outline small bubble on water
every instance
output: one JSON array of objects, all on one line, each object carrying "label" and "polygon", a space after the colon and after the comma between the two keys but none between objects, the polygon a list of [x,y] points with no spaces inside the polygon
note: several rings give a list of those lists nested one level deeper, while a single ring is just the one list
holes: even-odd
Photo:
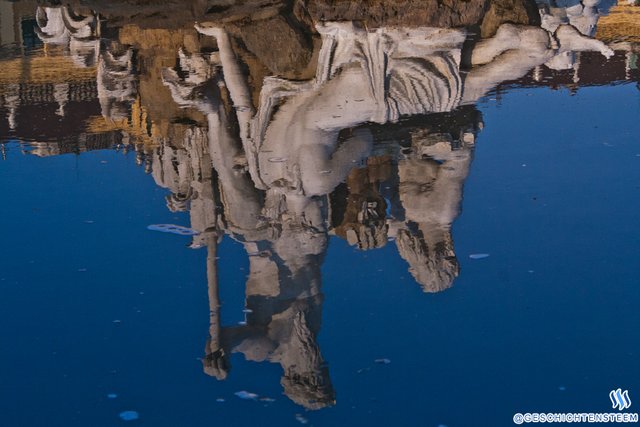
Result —
[{"label": "small bubble on water", "polygon": [[300,414],[296,414],[295,417],[295,418],[298,422],[302,424],[306,424],[308,423],[308,419],[307,419]]},{"label": "small bubble on water", "polygon": [[245,400],[256,400],[258,397],[258,395],[254,393],[248,392],[244,390],[233,393],[239,398]]},{"label": "small bubble on water", "polygon": [[120,418],[125,421],[131,421],[136,420],[140,417],[139,416],[138,412],[129,410],[128,411],[124,411],[119,414]]}]

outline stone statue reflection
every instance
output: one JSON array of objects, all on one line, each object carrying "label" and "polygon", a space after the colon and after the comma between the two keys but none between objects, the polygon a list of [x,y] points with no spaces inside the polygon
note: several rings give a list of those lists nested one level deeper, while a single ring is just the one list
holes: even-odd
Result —
[{"label": "stone statue reflection", "polygon": [[[84,17],[77,15],[68,7],[63,7],[38,7],[36,11],[36,22],[35,31],[40,40],[45,43],[60,46],[68,50],[71,58],[78,67],[89,67],[95,65],[100,43],[99,38],[99,22],[95,14]],[[56,114],[62,117],[65,115],[65,107],[69,100],[69,82],[64,82],[53,85],[53,97],[59,106]]]},{"label": "stone statue reflection", "polygon": [[[362,249],[383,247],[390,238],[395,240],[400,256],[407,261],[411,274],[426,292],[438,292],[450,287],[459,273],[450,227],[460,211],[463,184],[469,171],[477,134],[483,125],[479,114],[471,105],[502,81],[520,78],[533,68],[553,61],[567,52],[595,50],[608,57],[613,53],[606,45],[583,34],[570,23],[559,23],[554,29],[503,24],[494,37],[477,42],[470,52],[462,53],[467,36],[465,30],[428,28],[368,30],[356,23],[325,23],[315,26],[322,39],[315,78],[304,82],[268,76],[261,84],[260,100],[254,105],[250,87],[228,33],[219,25],[197,25],[198,32],[215,38],[218,51],[204,53],[180,51],[176,68],[163,70],[163,81],[180,107],[197,109],[207,117],[206,151],[217,178],[212,195],[218,214],[203,227],[199,245],[207,246],[211,324],[204,362],[204,371],[222,380],[229,374],[229,353],[240,352],[249,360],[278,362],[283,369],[282,383],[288,398],[312,410],[332,404],[336,398],[316,338],[320,327],[322,299],[320,269],[330,230]],[[251,263],[246,288],[246,324],[223,328],[220,323],[216,256],[217,244],[223,232],[243,244]],[[375,152],[379,141],[372,128],[393,125],[408,134],[409,144],[396,144],[394,161],[388,162]],[[336,214],[334,193],[344,180],[351,186],[341,215]],[[419,115],[423,117],[421,125],[403,126],[399,119]],[[377,173],[365,173],[379,159]],[[187,185],[179,194],[190,194],[193,185]]]},{"label": "stone statue reflection", "polygon": [[100,23],[97,15],[92,13],[87,16],[78,15],[68,6],[61,6],[57,7],[37,7],[36,18],[37,25],[35,29],[37,36],[45,43],[62,46],[69,51],[71,57],[77,65],[83,67],[95,65],[100,42]]},{"label": "stone statue reflection", "polygon": [[[290,241],[299,239],[296,226],[270,229],[263,218],[263,225],[252,230],[239,228],[231,219],[236,211],[223,209],[218,216],[216,206],[226,198],[217,199],[215,187],[219,185],[219,190],[236,188],[206,178],[206,163],[211,161],[206,138],[195,128],[186,133],[180,149],[164,146],[152,153],[153,175],[159,185],[169,188],[173,192],[166,202],[171,209],[189,209],[192,227],[203,232],[194,239],[194,246],[207,246],[207,273],[209,285],[210,329],[203,362],[205,372],[220,379],[225,379],[230,368],[228,356],[231,352],[243,352],[249,360],[268,360],[281,363],[284,369],[283,384],[288,395],[295,401],[308,407],[323,407],[334,400],[327,371],[314,340],[320,325],[321,306],[319,264],[318,254],[322,254],[326,247],[325,235],[320,233],[320,241],[312,231],[302,250],[293,248]],[[247,285],[247,311],[251,309],[245,326],[221,328],[217,272],[217,244],[221,235],[217,230],[225,230],[242,242],[250,256],[250,275]],[[255,240],[248,242],[245,237]]]},{"label": "stone statue reflection", "polygon": [[459,265],[456,258],[451,233],[451,225],[459,214],[464,182],[468,174],[477,132],[482,127],[477,110],[472,109],[462,123],[455,123],[455,119],[460,119],[460,114],[442,119],[440,129],[423,129],[411,135],[411,154],[398,162],[400,200],[405,214],[403,223],[393,225],[396,229],[396,242],[400,255],[410,264],[410,272],[425,292],[438,292],[450,287],[459,273]]},{"label": "stone statue reflection", "polygon": [[[260,361],[267,360],[281,364],[284,372],[282,383],[288,397],[307,408],[320,408],[333,403],[334,395],[327,369],[315,340],[320,327],[322,297],[321,293],[320,265],[327,246],[327,232],[325,222],[326,198],[289,194],[277,185],[265,192],[256,188],[247,172],[242,143],[231,131],[233,127],[221,98],[221,81],[216,79],[219,75],[211,74],[211,80],[202,79],[194,75],[178,83],[178,74],[174,71],[166,71],[164,77],[178,103],[197,108],[206,115],[209,126],[208,151],[212,166],[216,172],[222,209],[216,224],[217,229],[225,231],[243,244],[250,258],[250,272],[246,287],[246,308],[248,312],[246,325],[221,328],[219,322],[215,253],[216,237],[209,237],[206,243],[209,251],[208,261],[211,313],[210,337],[207,343],[204,367],[207,373],[221,379],[226,378],[229,368],[228,353],[241,351],[248,360]],[[198,59],[181,54],[182,68],[198,69]],[[237,98],[237,91],[232,97]]]},{"label": "stone statue reflection", "polygon": [[131,106],[135,100],[137,92],[137,85],[136,76],[134,71],[133,50],[114,41],[100,51],[97,67],[97,91],[103,117],[111,121],[120,121],[128,119],[130,112]]},{"label": "stone statue reflection", "polygon": [[451,286],[459,271],[451,235],[451,225],[459,214],[463,186],[472,158],[476,135],[482,126],[479,112],[472,106],[457,109],[453,112],[433,114],[420,119],[419,123],[403,123],[396,125],[390,132],[396,139],[404,141],[401,150],[392,157],[387,155],[369,158],[366,167],[353,170],[342,187],[332,194],[332,223],[336,234],[360,249],[374,249],[385,245],[389,239],[395,241],[399,254],[409,264],[409,271],[425,292],[439,292]]},{"label": "stone statue reflection", "polygon": [[[86,16],[79,15],[69,6],[60,6],[56,7],[38,7],[36,13],[36,34],[45,44],[58,45],[68,51],[75,64],[79,67],[97,67],[97,74],[96,78],[98,94],[103,116],[108,120],[121,121],[128,118],[131,106],[136,98],[137,90],[133,59],[133,50],[114,41],[101,41],[101,22],[97,14],[91,13]],[[57,114],[64,116],[64,108],[69,98],[69,83],[61,83],[54,86],[54,97],[60,106]]]}]

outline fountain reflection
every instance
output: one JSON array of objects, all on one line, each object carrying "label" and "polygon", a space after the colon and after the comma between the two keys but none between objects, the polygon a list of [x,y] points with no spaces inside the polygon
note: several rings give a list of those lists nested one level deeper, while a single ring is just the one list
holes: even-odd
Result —
[{"label": "fountain reflection", "polygon": [[[137,160],[161,187],[170,190],[165,202],[171,211],[188,211],[195,235],[191,247],[207,247],[210,325],[203,363],[205,373],[223,380],[230,374],[230,353],[242,353],[247,360],[276,362],[283,368],[282,385],[288,398],[311,410],[334,404],[336,395],[317,341],[322,315],[321,266],[331,234],[364,251],[394,242],[410,273],[425,292],[440,292],[452,286],[460,271],[450,231],[460,209],[464,184],[483,119],[474,104],[503,84],[546,84],[543,73],[572,70],[571,84],[590,84],[580,73],[582,54],[603,64],[625,63],[623,75],[611,73],[609,80],[638,78],[637,69],[631,66],[638,44],[617,44],[622,56],[594,36],[600,13],[597,2],[570,3],[539,2],[539,27],[526,17],[519,25],[475,16],[453,28],[419,25],[371,26],[354,21],[305,20],[273,13],[259,19],[203,21],[191,29],[149,29],[130,25],[109,29],[97,11],[76,11],[68,6],[37,7],[35,33],[48,49],[40,57],[59,66],[67,75],[25,72],[39,56],[19,58],[19,70],[0,80],[0,98],[8,127],[2,131],[29,141],[19,122],[30,120],[30,106],[54,104],[60,122],[73,121],[72,139],[55,135],[44,142],[25,143],[35,155],[49,155],[94,148],[127,147],[137,150]],[[217,256],[218,244],[225,235],[243,244],[251,265],[246,285],[246,323],[234,326],[221,325]],[[261,37],[269,37],[266,20],[288,34],[289,54],[266,52]],[[482,38],[468,30],[480,24]],[[28,85],[42,89],[35,98]],[[86,102],[92,108],[78,109],[77,102]]]},{"label": "fountain reflection", "polygon": [[[457,108],[476,101],[503,80],[520,78],[533,67],[551,62],[568,51],[595,50],[609,58],[613,53],[604,43],[581,35],[573,26],[562,25],[553,33],[547,29],[502,25],[494,37],[477,43],[470,57],[472,64],[483,64],[461,75],[461,52],[467,33],[457,29],[419,28],[403,29],[379,28],[372,32],[355,23],[326,23],[316,25],[322,40],[315,77],[307,82],[268,76],[262,82],[258,105],[253,104],[250,87],[228,33],[221,26],[197,26],[198,32],[215,38],[218,50],[213,54],[187,53],[180,49],[178,67],[165,69],[162,76],[176,103],[184,108],[195,108],[207,117],[209,154],[219,182],[223,223],[210,228],[228,233],[245,245],[251,264],[246,290],[247,325],[220,327],[215,258],[215,235],[208,240],[211,324],[204,362],[206,372],[221,379],[228,375],[228,353],[241,351],[248,360],[278,362],[285,372],[282,381],[286,396],[309,409],[317,409],[334,402],[334,392],[316,340],[321,314],[321,286],[320,267],[331,229],[361,249],[382,247],[391,237],[416,280],[426,292],[439,292],[451,286],[459,271],[450,228],[459,212],[463,184],[469,170],[476,135],[483,125],[475,108]],[[422,115],[419,126],[400,125],[386,135],[392,155],[376,156],[373,125],[382,126],[414,115]],[[405,133],[411,143],[398,150],[399,133]],[[343,198],[335,194],[336,187],[346,181]]]}]

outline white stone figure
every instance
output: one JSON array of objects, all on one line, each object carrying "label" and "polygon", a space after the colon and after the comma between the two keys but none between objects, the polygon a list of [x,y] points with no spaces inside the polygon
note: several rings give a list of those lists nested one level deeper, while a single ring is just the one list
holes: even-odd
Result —
[{"label": "white stone figure", "polygon": [[[384,122],[396,120],[403,115],[449,110],[457,104],[460,94],[460,77],[452,69],[457,70],[464,33],[456,30],[422,29],[412,31],[390,30],[384,29],[371,33],[350,23],[328,23],[318,28],[324,38],[316,78],[311,82],[295,82],[274,78],[267,79],[263,86],[259,110],[252,122],[249,142],[244,131],[241,135],[252,178],[260,189],[279,187],[290,193],[309,196],[327,194],[344,178],[353,165],[366,158],[371,148],[371,136],[365,131],[354,132],[347,140],[338,143],[338,132],[364,122]],[[242,130],[249,127],[247,111],[251,111],[245,77],[241,74],[225,32],[221,28],[196,26],[201,33],[217,37],[224,78],[236,108],[243,112],[237,116]],[[414,63],[417,56],[440,72],[440,76],[428,72]],[[391,80],[388,89],[385,80]],[[272,113],[277,104],[278,113]],[[257,156],[257,164],[252,163]]]},{"label": "white stone figure", "polygon": [[[551,34],[555,33],[563,26],[569,25],[577,30],[581,34],[588,37],[594,37],[597,23],[601,13],[598,7],[602,1],[598,0],[563,0],[559,1],[553,0],[540,0],[538,3],[541,20],[541,27],[546,30]],[[556,70],[570,69],[574,67],[577,61],[575,53],[580,50],[600,50],[605,56],[609,57],[613,52],[609,50],[600,48],[576,49],[564,49],[546,63],[545,65],[550,68]]]},{"label": "white stone figure", "polygon": [[189,207],[188,202],[191,198],[192,192],[191,186],[193,178],[193,173],[190,156],[192,154],[187,150],[176,148],[167,144],[163,144],[152,152],[152,175],[157,185],[163,188],[169,189],[172,193],[167,200],[168,207],[172,212],[181,211],[186,211]]},{"label": "white stone figure", "polygon": [[38,36],[43,42],[61,45],[67,45],[71,37],[71,34],[65,23],[63,15],[65,8],[38,7],[36,11],[36,21],[38,25],[36,28],[36,32]]},{"label": "white stone figure", "polygon": [[168,207],[172,212],[183,211],[189,211],[191,228],[201,233],[217,227],[216,209],[213,194],[212,172],[211,161],[208,151],[207,131],[198,127],[192,127],[185,130],[182,141],[172,141],[171,146],[167,141],[163,141],[160,146],[156,148],[150,153],[151,169],[154,180],[158,186],[169,189],[172,193],[166,197]]},{"label": "white stone figure", "polygon": [[[187,74],[185,78],[180,78],[174,70],[165,69],[163,73],[163,82],[170,89],[173,99],[182,107],[196,108],[206,115],[208,123],[208,145],[211,162],[218,175],[222,195],[224,199],[224,215],[227,229],[240,235],[248,236],[257,231],[263,203],[263,196],[255,187],[246,170],[246,162],[239,138],[231,133],[231,127],[221,97],[219,84],[223,85],[215,71],[215,58],[207,58],[207,62],[211,60],[208,67],[202,67],[203,59],[200,55],[187,55],[183,53],[180,57],[180,67]],[[207,80],[206,75],[214,76]]]},{"label": "white stone figure", "polygon": [[481,123],[469,123],[456,135],[441,133],[415,134],[412,139],[412,153],[398,163],[399,181],[398,190],[401,204],[404,211],[404,223],[391,225],[400,255],[408,262],[410,272],[425,292],[439,292],[450,287],[459,272],[459,266],[455,253],[450,228],[460,212],[463,185],[469,171],[475,139],[475,134],[481,127]]},{"label": "white stone figure", "polygon": [[[163,70],[163,80],[176,103],[185,108],[195,108],[206,115],[208,124],[208,156],[218,176],[220,200],[209,204],[223,206],[223,215],[208,225],[201,240],[209,248],[208,265],[211,323],[204,366],[206,372],[221,379],[229,374],[228,354],[240,351],[248,360],[278,362],[284,371],[282,382],[287,396],[311,410],[332,404],[335,397],[316,339],[320,324],[322,296],[320,266],[327,247],[328,231],[327,195],[346,178],[350,171],[372,152],[373,138],[365,123],[391,123],[412,115],[449,112],[464,104],[475,102],[502,81],[517,78],[564,52],[589,49],[611,54],[606,46],[580,34],[573,26],[560,25],[552,32],[539,28],[504,24],[493,38],[479,42],[472,55],[473,69],[464,77],[460,70],[461,51],[466,35],[463,31],[427,28],[367,30],[352,23],[327,23],[317,26],[323,40],[315,79],[303,83],[271,77],[264,81],[258,106],[253,105],[249,86],[227,33],[217,26],[196,26],[199,32],[216,38],[219,52],[204,54],[179,53],[179,73],[172,69]],[[451,236],[451,225],[459,213],[463,183],[468,173],[478,123],[457,129],[459,133],[431,132],[413,137],[413,154],[398,162],[399,200],[405,218],[389,223],[389,234],[395,237],[400,255],[408,262],[410,271],[426,292],[437,292],[450,287],[459,270]],[[246,286],[247,324],[222,328],[220,321],[215,259],[217,240],[224,231],[243,244],[249,256],[250,271]],[[154,176],[181,194],[194,193],[193,174],[180,165],[189,163],[188,157],[166,148],[160,165],[154,166]],[[230,99],[232,109],[225,108],[223,99]],[[238,124],[238,134],[233,134],[234,122]]]},{"label": "white stone figure", "polygon": [[[460,71],[461,48],[466,36],[463,31],[422,28],[407,30],[383,28],[371,32],[351,23],[327,23],[317,27],[323,39],[316,76],[312,81],[298,82],[270,77],[265,80],[257,108],[253,105],[248,84],[227,33],[222,28],[197,26],[199,32],[216,38],[219,51],[210,55],[179,52],[180,74],[168,68],[162,78],[179,106],[201,110],[208,120],[208,146],[211,163],[218,176],[223,219],[215,224],[242,243],[249,255],[250,269],[246,290],[248,312],[246,325],[221,328],[216,293],[210,290],[211,326],[204,364],[206,372],[219,378],[228,376],[228,353],[242,352],[248,360],[277,362],[283,367],[285,393],[293,400],[311,409],[332,404],[334,396],[316,340],[322,301],[320,267],[327,245],[328,222],[326,197],[372,150],[373,138],[364,123],[389,123],[411,115],[449,112],[463,104],[475,102],[503,80],[517,78],[565,51],[593,49],[609,54],[606,46],[581,35],[572,27],[560,24],[553,34],[541,28],[503,25],[494,38],[479,42],[471,58],[475,66],[465,78]],[[414,137],[414,154],[399,162],[399,201],[406,217],[389,225],[402,257],[408,262],[411,273],[427,292],[437,292],[450,287],[459,270],[451,236],[451,225],[459,212],[463,183],[468,171],[477,128],[459,129],[459,135],[434,132]],[[223,92],[227,91],[238,125],[238,135],[232,133],[233,121],[223,103]],[[181,172],[173,164],[165,176]],[[211,258],[213,242],[207,242]]]},{"label": "white stone figure", "polygon": [[571,25],[559,25],[553,34],[542,28],[504,24],[493,38],[479,42],[472,55],[472,65],[478,65],[463,79],[460,72],[460,53],[466,34],[460,30],[426,28],[404,29],[380,28],[371,32],[352,23],[323,23],[316,26],[322,37],[316,77],[312,81],[300,82],[268,77],[264,82],[257,111],[251,123],[247,123],[252,108],[247,82],[242,74],[225,31],[221,28],[197,26],[198,31],[217,39],[224,82],[232,98],[241,130],[240,137],[252,179],[258,188],[266,190],[277,187],[288,194],[310,196],[326,194],[345,178],[353,163],[358,163],[370,153],[372,140],[365,130],[357,130],[339,142],[340,132],[366,122],[382,123],[393,122],[404,116],[450,111],[463,103],[473,103],[502,81],[522,77],[531,69],[564,54],[584,50],[596,50],[609,57],[613,52],[603,43],[582,35]]},{"label": "white stone figure", "polygon": [[[190,56],[180,51],[180,68],[188,73],[182,80],[174,70],[165,70],[163,78],[179,105],[195,107],[207,115],[212,162],[219,175],[230,227],[250,241],[246,234],[264,222],[259,217],[280,223],[285,219],[306,229],[322,230],[325,220],[315,198],[330,193],[371,151],[373,139],[369,131],[359,126],[364,123],[389,123],[405,116],[451,111],[462,104],[475,102],[502,81],[521,77],[530,70],[565,52],[596,49],[608,57],[612,52],[605,45],[581,34],[571,25],[558,25],[553,34],[542,28],[503,24],[493,38],[481,41],[475,47],[471,57],[474,67],[464,79],[460,71],[461,48],[467,34],[460,30],[426,28],[404,29],[382,28],[370,31],[352,23],[324,23],[317,26],[323,40],[316,75],[312,81],[298,82],[271,77],[264,81],[258,109],[253,106],[248,85],[227,33],[217,26],[196,26],[199,32],[216,38],[219,51],[215,54]],[[444,231],[456,215],[460,189],[470,157],[463,149],[445,160],[452,166],[439,172],[435,183],[445,182],[448,189],[407,197],[406,202],[411,221],[433,230],[440,223]],[[222,106],[220,89],[228,91],[240,130],[239,135],[231,135],[228,114]],[[433,171],[433,165],[423,164],[414,159],[402,165],[403,170]],[[421,200],[437,204],[443,209],[419,212],[425,206],[411,207]],[[433,157],[437,144],[423,146]],[[411,194],[409,179],[404,185],[407,194]],[[424,218],[429,211],[436,218]],[[263,197],[255,188],[266,191]],[[408,254],[408,243],[403,250]]]},{"label": "white stone figure", "polygon": [[[219,379],[226,378],[230,369],[227,358],[228,353],[241,352],[249,361],[267,361],[280,364],[283,370],[282,383],[286,396],[308,409],[317,409],[334,404],[335,398],[329,375],[316,340],[320,327],[322,304],[320,270],[322,259],[326,250],[326,230],[315,231],[304,227],[289,218],[281,222],[282,232],[272,240],[244,241],[250,259],[250,272],[246,287],[246,321],[243,325],[220,327],[216,285],[210,281],[210,303],[212,316],[204,363],[205,372]],[[208,262],[208,278],[213,278],[216,265]]]},{"label": "white stone figure", "polygon": [[97,68],[97,91],[103,117],[115,121],[128,119],[131,105],[133,104],[137,95],[137,82],[135,72],[133,65],[133,51],[129,47],[122,52],[114,52],[107,50],[100,52]]},{"label": "white stone figure", "polygon": [[[253,123],[252,136],[258,151],[260,180],[268,186],[278,183],[289,191],[310,196],[330,193],[336,185],[344,180],[350,169],[368,156],[372,146],[372,136],[365,130],[354,131],[340,142],[338,137],[340,132],[366,122],[384,123],[398,120],[401,116],[447,111],[458,104],[461,93],[461,81],[458,71],[461,45],[464,40],[464,32],[456,30],[420,29],[406,31],[385,29],[369,32],[351,23],[327,23],[317,27],[323,37],[316,77],[313,82],[297,83],[273,78],[266,81],[262,91],[260,110]],[[278,104],[278,111],[274,114],[272,108]]]},{"label": "white stone figure", "polygon": [[[289,194],[276,185],[264,194],[256,188],[246,171],[241,138],[230,133],[229,119],[220,98],[220,85],[225,89],[228,83],[217,80],[216,68],[221,68],[216,56],[204,58],[199,55],[187,55],[182,51],[180,61],[183,79],[174,70],[164,70],[163,79],[178,104],[184,107],[196,108],[207,115],[209,127],[209,149],[212,165],[218,174],[221,202],[224,208],[224,220],[219,223],[221,227],[244,245],[250,259],[250,271],[246,286],[247,306],[252,311],[248,316],[247,325],[221,329],[217,313],[216,291],[210,289],[210,302],[212,309],[210,334],[203,363],[206,372],[220,379],[226,378],[229,369],[227,355],[232,352],[242,352],[250,360],[268,360],[282,365],[284,373],[282,382],[286,393],[291,399],[311,409],[331,405],[334,399],[327,370],[315,342],[321,309],[320,278],[320,265],[327,246],[327,236],[325,216],[325,199]],[[236,106],[244,98],[235,90],[232,100]]]},{"label": "white stone figure", "polygon": [[[225,84],[229,92],[238,121],[240,133],[240,140],[250,168],[255,164],[255,159],[253,158],[256,148],[250,145],[249,124],[255,112],[248,84],[247,85],[246,77],[239,63],[233,50],[229,36],[223,29],[216,27],[212,27],[204,28],[196,23],[196,29],[203,34],[209,35],[215,37],[219,51],[219,60],[224,73],[224,78]],[[251,171],[254,176],[256,171]]]},{"label": "white stone figure", "polygon": [[550,67],[573,67],[573,53],[583,51],[594,51],[599,52],[608,59],[614,52],[606,45],[599,41],[581,34],[573,26],[563,24],[557,27],[553,34],[539,27],[524,26],[509,24],[502,24],[494,37],[480,41],[474,48],[471,57],[472,68],[464,81],[464,92],[462,103],[467,104],[474,103],[501,82],[518,79],[537,66],[544,64]]},{"label": "white stone figure", "polygon": [[551,33],[555,32],[560,25],[565,24],[569,24],[573,26],[582,34],[591,37],[595,35],[596,25],[600,15],[598,8],[601,0],[562,0],[558,1],[554,0],[539,0],[538,5],[541,21],[541,27]]},{"label": "white stone figure", "polygon": [[60,45],[68,48],[72,58],[79,67],[94,66],[100,48],[99,33],[99,21],[96,15],[92,15],[85,17],[80,17],[73,14],[68,6],[62,7],[38,7],[36,11],[36,33],[41,40],[46,43]]}]

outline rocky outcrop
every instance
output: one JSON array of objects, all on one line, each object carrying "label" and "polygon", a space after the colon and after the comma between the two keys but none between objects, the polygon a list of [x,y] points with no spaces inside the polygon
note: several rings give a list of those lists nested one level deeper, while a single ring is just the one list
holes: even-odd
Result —
[{"label": "rocky outcrop", "polygon": [[505,23],[529,25],[540,25],[540,16],[534,1],[526,0],[493,0],[488,2],[488,8],[482,20],[481,27],[481,38],[493,37],[500,25]]},{"label": "rocky outcrop", "polygon": [[301,27],[301,24],[288,16],[278,15],[266,19],[247,22],[239,25],[241,37],[247,49],[252,53],[274,74],[290,78],[310,78],[309,74],[302,76],[309,64],[313,54],[313,41],[309,31]]},{"label": "rocky outcrop", "polygon": [[[463,27],[482,24],[482,36],[491,36],[500,23],[535,24],[537,19],[535,0],[181,0],[172,0],[160,2],[149,0],[115,0],[107,2],[100,0],[71,0],[70,4],[76,7],[82,7],[97,11],[113,24],[134,23],[143,27],[157,27],[172,28],[183,27],[195,21],[214,21],[223,24],[242,21],[264,21],[265,25],[272,18],[284,12],[294,12],[298,18],[303,17],[315,21],[362,21],[370,28],[382,26],[399,26]],[[284,38],[286,33],[278,33],[281,23],[273,21],[276,26],[262,36],[269,40],[268,33],[277,34]],[[42,1],[46,4],[60,4],[57,0]]]},{"label": "rocky outcrop", "polygon": [[302,0],[305,4],[307,9],[312,18],[317,21],[363,21],[368,27],[389,26],[395,26],[399,25],[408,26],[459,27],[477,24],[481,20],[490,0],[470,0],[466,1],[446,0],[306,0]]}]

